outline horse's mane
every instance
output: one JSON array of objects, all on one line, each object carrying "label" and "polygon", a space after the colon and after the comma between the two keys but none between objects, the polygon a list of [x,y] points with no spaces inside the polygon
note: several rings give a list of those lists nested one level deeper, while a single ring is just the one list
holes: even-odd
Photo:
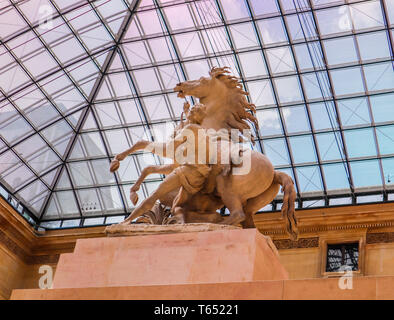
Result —
[{"label": "horse's mane", "polygon": [[228,89],[232,91],[228,101],[232,105],[229,109],[234,120],[230,117],[231,120],[228,123],[229,127],[241,130],[246,129],[251,129],[249,122],[253,123],[258,130],[258,122],[256,116],[255,117],[256,108],[254,104],[248,102],[245,96],[249,95],[249,93],[244,91],[241,84],[236,77],[229,75],[230,71],[228,71],[229,67],[213,67],[209,73],[212,79],[216,78],[224,83]]}]

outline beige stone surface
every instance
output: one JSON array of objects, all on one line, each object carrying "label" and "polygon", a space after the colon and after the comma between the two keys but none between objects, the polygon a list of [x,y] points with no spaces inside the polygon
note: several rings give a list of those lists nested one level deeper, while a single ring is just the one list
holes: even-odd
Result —
[{"label": "beige stone surface", "polygon": [[16,300],[49,300],[75,300],[79,299],[88,300],[90,299],[109,300],[113,299],[118,300],[129,299],[138,300],[177,300],[208,299],[213,300],[252,299],[264,299],[277,300],[282,299],[282,293],[283,283],[280,281],[255,281],[251,282],[212,283],[196,284],[163,285],[157,286],[134,286],[90,288],[78,288],[39,290],[35,289],[25,290],[14,290],[11,299]]},{"label": "beige stone surface", "polygon": [[202,232],[213,231],[241,229],[236,226],[219,224],[207,223],[188,223],[186,224],[174,224],[164,225],[142,224],[132,224],[128,225],[122,224],[116,224],[106,227],[105,231],[107,236],[111,237],[118,236],[132,236],[149,235],[162,234],[179,233]]},{"label": "beige stone surface", "polygon": [[256,281],[238,282],[171,285],[128,286],[118,287],[80,288],[37,290],[14,290],[11,299],[57,299],[61,300],[80,299],[102,299],[106,300],[119,299],[153,300],[158,299],[181,300],[201,299],[206,300],[254,299],[259,300],[267,299],[274,300],[315,300],[319,299],[326,300],[351,300],[362,299],[369,300],[394,298],[394,277],[385,276],[383,277],[361,277],[353,279],[353,289],[342,290],[338,285],[338,279],[317,279],[295,280]]},{"label": "beige stone surface", "polygon": [[265,236],[255,229],[235,229],[218,231],[151,235],[127,237],[118,237],[78,240],[73,253],[61,254],[54,280],[53,288],[72,288],[152,285],[185,284],[231,282],[259,280],[275,280],[288,278],[287,272],[280,263],[276,252],[271,247]]},{"label": "beige stone surface", "polygon": [[394,243],[383,243],[379,244],[372,244],[366,245],[366,254],[365,265],[366,275],[394,275]]},{"label": "beige stone surface", "polygon": [[289,279],[302,279],[317,278],[319,275],[320,266],[319,253],[319,248],[300,248],[296,249],[289,249],[279,250],[280,260],[282,264],[289,273]]},{"label": "beige stone surface", "polygon": [[4,299],[8,299],[10,297],[12,289],[17,288],[23,288],[23,275],[27,266],[15,256],[7,250],[0,245],[0,294]]},{"label": "beige stone surface", "polygon": [[[376,299],[376,277],[361,277],[359,278],[353,278],[352,289],[341,289],[339,285],[339,278],[317,279],[290,280],[284,281],[283,294],[283,299],[286,300],[351,300],[355,299],[368,300],[372,300]],[[394,278],[386,279],[394,285]]]}]

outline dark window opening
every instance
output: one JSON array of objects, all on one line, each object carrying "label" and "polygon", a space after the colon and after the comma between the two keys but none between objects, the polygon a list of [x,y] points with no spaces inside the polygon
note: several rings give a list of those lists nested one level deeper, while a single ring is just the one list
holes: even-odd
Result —
[{"label": "dark window opening", "polygon": [[329,244],[327,246],[327,253],[326,272],[350,271],[357,271],[358,269],[359,245],[358,241],[357,243]]}]

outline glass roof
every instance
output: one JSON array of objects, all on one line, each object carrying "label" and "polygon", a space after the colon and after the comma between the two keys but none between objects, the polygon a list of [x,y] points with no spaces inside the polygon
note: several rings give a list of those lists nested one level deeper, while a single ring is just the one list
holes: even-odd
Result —
[{"label": "glass roof", "polygon": [[[164,140],[179,119],[183,103],[172,90],[176,83],[206,75],[212,66],[229,66],[250,94],[250,101],[256,105],[260,128],[255,134],[259,140],[253,148],[266,154],[277,169],[287,173],[294,179],[298,197],[297,208],[388,201],[394,201],[394,72],[393,55],[394,23],[394,0],[198,0],[109,0],[87,1],[53,0],[0,0],[0,185],[0,193],[31,222],[43,227],[54,228],[107,224],[121,221],[133,207],[128,197],[130,187],[146,165],[164,161],[149,154],[138,154],[127,157],[116,174],[109,173],[109,164],[114,155],[126,149],[140,138]],[[149,195],[164,177],[159,175],[148,176],[140,191],[140,200]],[[280,210],[280,196],[262,211]]]}]

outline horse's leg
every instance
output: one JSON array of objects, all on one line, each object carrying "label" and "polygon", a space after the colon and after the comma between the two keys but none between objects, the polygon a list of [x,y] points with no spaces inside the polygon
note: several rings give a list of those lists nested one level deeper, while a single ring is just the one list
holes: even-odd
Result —
[{"label": "horse's leg", "polygon": [[190,199],[192,195],[189,192],[188,193],[182,185],[178,193],[173,202],[173,205],[171,209],[173,216],[178,223],[185,223],[185,211],[184,207],[185,205]]},{"label": "horse's leg", "polygon": [[130,192],[130,199],[134,205],[136,205],[138,201],[138,197],[137,192],[139,190],[142,183],[148,175],[156,173],[159,174],[163,174],[167,175],[171,173],[178,165],[174,164],[170,164],[166,165],[151,165],[146,167],[142,170],[141,174],[133,186],[131,187]]},{"label": "horse's leg", "polygon": [[224,224],[235,225],[241,223],[245,220],[245,215],[242,204],[241,200],[237,194],[230,188],[225,187],[231,184],[226,183],[226,177],[218,176],[217,181],[217,189],[219,193],[224,205],[227,207],[230,212],[230,216],[225,218],[221,223]]},{"label": "horse's leg", "polygon": [[253,198],[247,200],[247,202],[244,208],[245,213],[246,217],[242,224],[242,228],[256,228],[253,219],[253,214],[255,213],[269,203],[274,199],[278,192],[280,187],[278,183],[273,182],[269,188],[265,191],[259,195]]},{"label": "horse's leg", "polygon": [[141,141],[136,142],[132,147],[117,155],[116,155],[115,159],[119,160],[120,161],[124,160],[127,156],[137,151],[146,149],[148,146],[152,144],[152,142],[144,140],[139,140]]},{"label": "horse's leg", "polygon": [[173,173],[169,174],[155,191],[138,206],[134,209],[130,215],[121,223],[123,224],[127,224],[131,223],[131,221],[140,216],[152,208],[156,201],[168,193],[174,190],[180,188],[181,184],[180,180],[177,174]]},{"label": "horse's leg", "polygon": [[145,148],[151,144],[151,142],[143,140],[140,140],[130,148],[116,155],[114,159],[111,161],[110,168],[110,172],[114,172],[118,169],[120,165],[120,161],[122,161],[129,155],[136,151],[145,149]]},{"label": "horse's leg", "polygon": [[298,236],[297,219],[296,221],[294,204],[296,197],[296,195],[292,179],[284,173],[275,170],[273,182],[270,187],[265,191],[259,195],[255,197],[248,200],[245,207],[245,213],[247,217],[246,221],[249,221],[249,223],[245,224],[244,228],[252,227],[252,224],[250,222],[251,218],[255,212],[262,208],[273,200],[278,193],[280,185],[282,187],[284,194],[282,207],[281,211],[284,219],[285,220],[286,230],[292,240],[297,240]]}]

